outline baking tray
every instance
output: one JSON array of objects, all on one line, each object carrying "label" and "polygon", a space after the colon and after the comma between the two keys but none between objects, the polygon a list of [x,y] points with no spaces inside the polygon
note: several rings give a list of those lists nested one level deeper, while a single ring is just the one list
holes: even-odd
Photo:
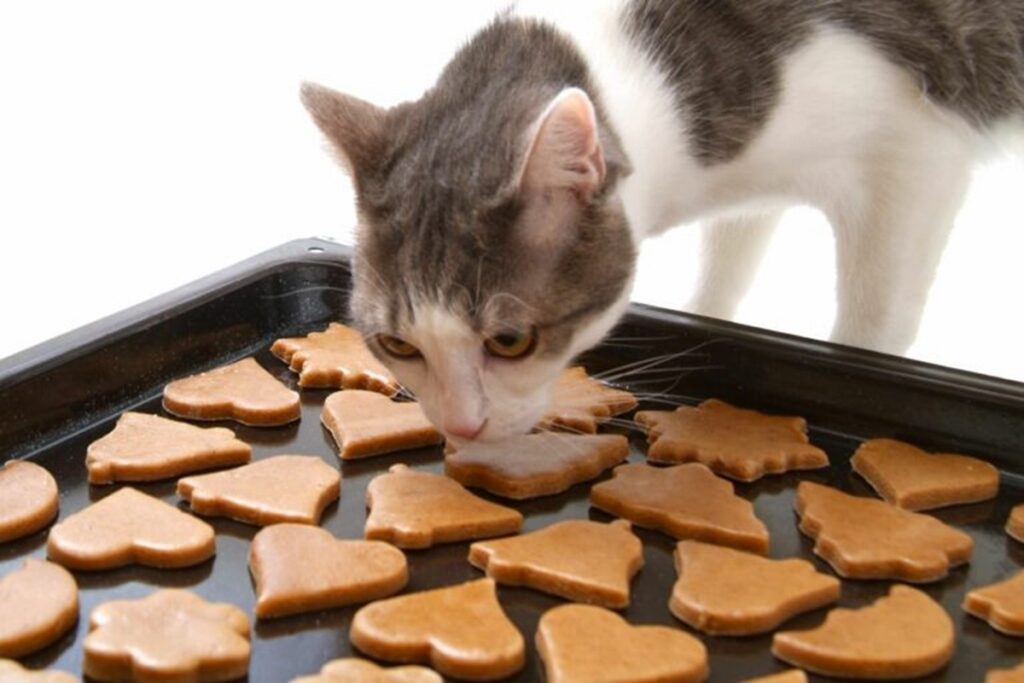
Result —
[{"label": "baking tray", "polygon": [[[829,452],[834,466],[824,471],[768,477],[738,489],[770,529],[772,557],[802,556],[829,571],[811,552],[812,543],[797,532],[792,499],[797,481],[808,478],[868,496],[867,484],[850,473],[847,460],[861,438],[884,436],[903,438],[929,448],[963,451],[986,458],[1002,469],[1002,490],[997,500],[938,511],[934,515],[971,533],[976,543],[973,562],[923,589],[943,604],[956,624],[957,654],[948,667],[924,681],[978,681],[988,668],[1015,665],[1024,655],[1023,642],[995,633],[985,622],[966,616],[959,607],[967,588],[1004,578],[1024,566],[1024,546],[1008,539],[1002,527],[1012,505],[1024,500],[1024,385],[964,372],[644,306],[633,306],[610,340],[581,359],[593,373],[666,355],[663,361],[620,381],[650,397],[642,406],[658,408],[712,396],[770,412],[805,415],[812,441]],[[252,354],[279,379],[295,388],[295,376],[266,350],[275,338],[313,331],[344,315],[350,283],[349,249],[325,240],[298,240],[185,287],[0,362],[0,459],[29,458],[53,471],[61,490],[61,518],[114,491],[116,486],[88,486],[83,459],[87,444],[111,430],[120,412],[130,409],[163,414],[158,400],[165,382]],[[217,534],[216,558],[186,570],[159,570],[137,567],[75,575],[82,593],[79,625],[57,643],[22,661],[31,668],[51,666],[79,673],[89,613],[100,601],[144,596],[158,587],[187,587],[209,599],[235,603],[252,614],[254,598],[246,566],[247,546],[257,528],[212,518]],[[440,473],[442,452],[436,447],[342,464],[318,417],[327,390],[302,390],[302,422],[282,428],[260,429],[227,424],[254,447],[254,459],[282,453],[318,454],[343,472],[342,497],[323,514],[322,526],[341,537],[360,538],[365,519],[364,494],[368,481],[397,461]],[[351,655],[347,634],[355,607],[254,623],[249,680],[276,683],[316,671],[328,659]],[[638,529],[647,562],[634,583],[632,601],[623,614],[633,623],[682,625],[669,614],[667,600],[675,575],[670,554],[675,542],[659,533]],[[702,638],[709,648],[712,681],[736,681],[786,668],[769,654],[770,635],[741,638]],[[410,553],[410,592],[480,577],[467,561],[467,542]],[[527,640],[527,664],[514,681],[544,680],[533,642],[539,616],[562,601],[531,590],[500,587],[500,601]],[[588,483],[561,494],[515,505],[525,514],[527,531],[570,517],[610,519],[587,504]],[[45,556],[46,530],[0,547],[0,574],[14,569],[27,556]],[[841,605],[857,607],[886,593],[889,582],[843,581]],[[184,508],[170,481],[139,485],[142,490]],[[820,624],[824,609],[788,621],[786,629]],[[645,441],[633,434],[631,460],[641,461]]]}]

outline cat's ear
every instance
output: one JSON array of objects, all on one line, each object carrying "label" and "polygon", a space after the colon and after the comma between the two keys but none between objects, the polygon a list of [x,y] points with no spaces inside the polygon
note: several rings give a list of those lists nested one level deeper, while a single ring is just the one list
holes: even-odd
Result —
[{"label": "cat's ear", "polygon": [[356,97],[333,90],[317,84],[306,82],[301,86],[301,100],[316,124],[329,140],[340,162],[354,178],[369,169],[379,157],[384,140],[383,128],[386,110]]}]

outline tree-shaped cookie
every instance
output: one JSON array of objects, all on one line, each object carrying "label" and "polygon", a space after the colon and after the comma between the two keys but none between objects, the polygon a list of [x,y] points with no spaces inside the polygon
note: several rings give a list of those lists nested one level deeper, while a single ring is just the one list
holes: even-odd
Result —
[{"label": "tree-shaped cookie", "polygon": [[299,374],[299,385],[304,387],[364,389],[392,396],[398,392],[399,386],[392,374],[374,357],[358,331],[339,323],[331,323],[325,331],[311,333],[304,337],[278,339],[271,347],[271,352],[289,365],[290,369]]},{"label": "tree-shaped cookie", "polygon": [[610,467],[625,460],[629,453],[628,440],[622,435],[573,434],[545,432],[520,436],[492,442],[470,442],[447,454],[445,460],[445,473],[465,486],[481,488],[494,494],[513,499],[523,499],[559,493],[577,483],[593,479]]},{"label": "tree-shaped cookie", "polygon": [[395,464],[388,472],[373,479],[367,487],[367,504],[370,509],[365,528],[365,538],[386,541],[402,548],[425,548],[435,544],[504,535],[518,532],[524,517],[517,511],[485,500],[469,492],[457,482],[444,476],[415,471],[402,464]]},{"label": "tree-shaped cookie", "polygon": [[1006,669],[997,669],[988,671],[985,678],[985,683],[1024,683],[1024,661],[1012,668]]},{"label": "tree-shaped cookie", "polygon": [[[17,569],[0,577],[0,657],[21,657],[53,643],[71,628],[78,619],[78,591],[76,582],[68,571],[56,564],[29,558]],[[0,669],[0,681],[6,680]]]},{"label": "tree-shaped cookie", "polygon": [[83,570],[109,569],[134,563],[153,567],[170,568],[190,566],[210,558],[215,552],[214,531],[208,524],[160,500],[126,486],[68,517],[50,529],[47,545],[47,554],[53,560],[69,568]]},{"label": "tree-shaped cookie", "polygon": [[873,439],[863,443],[851,458],[852,469],[866,479],[882,498],[899,507],[910,510],[925,510],[958,504],[975,502],[994,498],[998,493],[999,471],[991,464],[973,457],[949,453],[929,453],[910,444],[892,439]]},{"label": "tree-shaped cookie", "polygon": [[9,460],[0,469],[0,543],[13,540],[33,533],[45,527],[57,516],[59,503],[58,488],[52,475],[44,468],[26,460]]},{"label": "tree-shaped cookie", "polygon": [[634,626],[615,613],[600,607],[576,604],[559,606],[545,612],[539,623],[536,636],[537,649],[544,663],[547,683],[590,683],[596,681],[671,681],[681,683],[699,683],[708,677],[708,659],[705,647],[699,640],[681,630],[663,626]]},{"label": "tree-shaped cookie", "polygon": [[84,642],[83,672],[91,678],[103,681],[131,681],[160,683],[168,681],[187,681],[197,683],[234,680],[247,674],[250,652],[248,619],[243,611],[233,605],[222,603],[209,603],[190,591],[164,588],[140,600],[117,600],[98,605],[91,614],[90,631]]},{"label": "tree-shaped cookie", "polygon": [[613,479],[594,485],[589,496],[592,505],[609,513],[626,519],[641,527],[656,529],[676,538],[699,540],[764,554],[768,552],[769,536],[767,528],[754,514],[752,503],[734,494],[732,483],[715,476],[705,465],[693,463],[661,468],[643,464],[629,463],[615,468]]},{"label": "tree-shaped cookie", "polygon": [[630,392],[613,388],[588,376],[584,367],[573,367],[564,371],[553,387],[551,403],[540,424],[550,427],[560,428],[579,433],[593,433],[597,431],[598,424],[612,417],[629,411],[636,407],[637,401]]},{"label": "tree-shaped cookie", "polygon": [[325,508],[340,496],[340,473],[316,456],[280,455],[264,459],[234,469],[180,479],[177,484],[177,494],[190,502],[191,509],[203,515],[227,517],[258,526],[287,522],[317,524]]},{"label": "tree-shaped cookie", "polygon": [[696,407],[682,406],[673,411],[639,411],[634,420],[647,427],[649,444],[648,459],[653,462],[666,463],[700,462],[718,474],[742,481],[753,481],[767,474],[827,467],[830,462],[825,452],[809,443],[805,421],[802,417],[772,416],[757,411],[738,408],[719,400],[709,398]]},{"label": "tree-shaped cookie", "polygon": [[33,671],[22,667],[18,662],[7,659],[0,659],[0,681],[7,683],[81,683],[78,678],[66,672],[54,670],[44,670]]},{"label": "tree-shaped cookie", "polygon": [[330,432],[339,448],[339,456],[343,459],[352,459],[439,444],[444,439],[426,417],[418,403],[412,402],[396,402],[379,393],[357,390],[346,390],[332,394],[325,400],[321,415],[321,421]]},{"label": "tree-shaped cookie", "polygon": [[396,662],[427,663],[445,675],[471,680],[497,680],[511,675],[522,668],[525,660],[525,646],[523,637],[504,613],[497,599],[494,582],[488,578],[458,585],[404,595],[376,602],[361,608],[354,617],[350,632],[351,642],[356,648],[375,658]]},{"label": "tree-shaped cookie", "polygon": [[425,667],[412,665],[387,668],[379,666],[371,661],[357,658],[335,659],[325,664],[317,675],[305,676],[293,679],[290,683],[443,683],[442,678],[435,672]]},{"label": "tree-shaped cookie", "polygon": [[163,408],[172,414],[194,420],[216,420],[229,419],[251,426],[278,426],[300,419],[301,408],[298,394],[284,386],[251,357],[210,371],[173,381],[165,387],[163,395]]},{"label": "tree-shaped cookie", "polygon": [[1024,570],[1006,580],[974,589],[968,592],[963,603],[964,610],[977,617],[985,620],[995,629],[1008,635],[1017,636],[1024,636]]},{"label": "tree-shaped cookie", "polygon": [[728,548],[692,541],[683,541],[676,546],[675,561],[679,577],[673,589],[669,604],[672,613],[693,628],[714,635],[748,635],[769,631],[795,615],[835,602],[840,596],[840,582],[833,577],[817,572],[811,563],[797,558],[774,560]]},{"label": "tree-shaped cookie", "polygon": [[830,563],[837,573],[846,578],[875,579],[889,578],[914,582],[926,582],[938,580],[946,576],[950,568],[968,562],[973,548],[973,541],[969,535],[927,515],[908,511],[876,499],[853,496],[823,485],[805,481],[798,485],[795,509],[801,518],[799,529],[815,540],[814,552]]},{"label": "tree-shaped cookie", "polygon": [[113,431],[88,446],[86,457],[89,483],[105,484],[117,481],[146,481],[163,479],[201,470],[240,465],[250,461],[252,448],[237,438],[231,430],[222,427],[203,428],[154,415],[127,412],[120,417]]},{"label": "tree-shaped cookie", "polygon": [[631,579],[643,566],[643,549],[640,540],[632,533],[628,522],[617,520],[609,524],[583,520],[566,520],[524,535],[473,543],[470,548],[469,561],[500,583],[517,586],[526,586],[574,601],[619,608],[629,605],[629,587]]},{"label": "tree-shaped cookie", "polygon": [[837,608],[830,611],[822,625],[808,630],[777,632],[773,639],[772,652],[778,658],[808,671],[844,679],[854,678],[897,679],[923,676],[938,670],[947,664],[954,652],[954,633],[952,621],[942,607],[922,591],[903,585],[894,585],[887,596],[862,609]]},{"label": "tree-shaped cookie", "polygon": [[276,617],[370,601],[396,593],[406,585],[408,578],[407,562],[403,553],[395,547],[379,541],[341,540],[319,527],[287,523],[265,527],[254,536],[249,550],[249,568],[254,580],[257,599],[254,613],[260,618]]},{"label": "tree-shaped cookie", "polygon": [[1020,504],[1013,508],[1007,521],[1005,529],[1008,535],[1024,544],[1024,504]]}]

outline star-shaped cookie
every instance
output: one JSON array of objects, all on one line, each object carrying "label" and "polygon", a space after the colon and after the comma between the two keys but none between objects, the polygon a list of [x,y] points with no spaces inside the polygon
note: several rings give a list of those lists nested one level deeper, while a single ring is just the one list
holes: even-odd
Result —
[{"label": "star-shaped cookie", "polygon": [[636,407],[637,402],[633,394],[627,391],[616,389],[590,377],[582,366],[566,369],[554,385],[550,407],[540,423],[547,427],[559,428],[578,433],[593,433],[597,431],[598,424],[612,417],[629,411]]},{"label": "star-shaped cookie", "polygon": [[271,352],[289,365],[290,369],[299,373],[299,386],[306,388],[331,388],[364,389],[392,396],[398,392],[399,386],[392,374],[374,357],[358,331],[339,323],[331,323],[325,331],[313,332],[304,337],[278,339],[271,347]]}]

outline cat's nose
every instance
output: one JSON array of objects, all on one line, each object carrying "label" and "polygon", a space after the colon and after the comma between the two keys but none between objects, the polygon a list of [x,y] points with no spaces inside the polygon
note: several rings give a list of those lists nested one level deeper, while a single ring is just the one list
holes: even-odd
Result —
[{"label": "cat's nose", "polygon": [[482,430],[486,422],[486,419],[473,420],[445,421],[443,429],[448,435],[468,440],[473,440]]}]

